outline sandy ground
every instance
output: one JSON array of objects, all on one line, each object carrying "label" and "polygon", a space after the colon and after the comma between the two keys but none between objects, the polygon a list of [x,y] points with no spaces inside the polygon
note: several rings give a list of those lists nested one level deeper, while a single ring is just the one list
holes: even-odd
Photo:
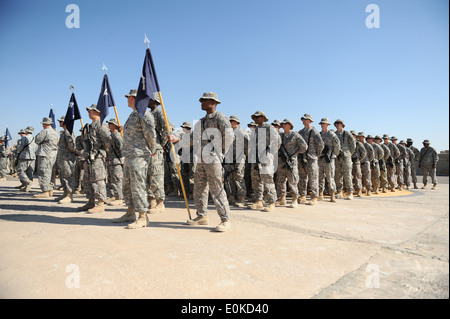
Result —
[{"label": "sandy ground", "polygon": [[[75,208],[87,202],[81,195],[77,195],[72,204],[60,205],[52,199],[33,199],[32,195],[39,191],[36,179],[30,194],[13,189],[18,183],[17,179],[8,176],[8,181],[0,181],[0,298],[226,298],[433,298],[449,298],[449,192],[448,177],[440,178],[439,190],[413,190],[386,197],[363,197],[352,201],[340,200],[336,203],[320,202],[315,206],[300,205],[297,209],[281,207],[270,213],[232,208],[230,231],[216,234],[213,229],[220,222],[214,208],[210,206],[210,226],[186,226],[187,212],[183,200],[170,198],[167,202],[165,214],[150,215],[151,227],[137,230],[126,230],[123,225],[113,224],[111,220],[122,215],[126,207],[108,207],[105,213],[93,215],[75,212]],[[191,214],[195,216],[195,207],[190,200]]]}]

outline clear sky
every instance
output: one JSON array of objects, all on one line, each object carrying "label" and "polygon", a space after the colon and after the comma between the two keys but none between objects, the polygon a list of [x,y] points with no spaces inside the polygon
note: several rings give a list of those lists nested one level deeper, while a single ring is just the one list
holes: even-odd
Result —
[{"label": "clear sky", "polygon": [[[226,115],[238,115],[244,125],[251,121],[250,115],[258,110],[264,111],[269,120],[291,118],[297,130],[301,128],[300,117],[305,113],[312,114],[316,128],[321,117],[344,120],[347,128],[373,135],[387,133],[400,139],[413,138],[417,147],[427,138],[438,151],[449,149],[449,2],[445,0],[291,0],[270,1],[262,0],[173,0],[157,1],[1,0],[0,8],[0,133],[9,128],[15,141],[19,138],[18,131],[29,125],[40,131],[42,118],[49,115],[51,103],[57,117],[65,115],[71,93],[68,86],[73,85],[84,123],[90,122],[85,108],[97,102],[103,77],[102,64],[106,67],[122,125],[130,113],[124,94],[138,85],[145,54],[144,32],[148,35],[165,106],[169,118],[178,128],[184,120],[192,122],[204,116],[198,100],[204,92],[217,92],[222,102],[218,109]],[[66,6],[71,3],[78,5],[80,12],[80,28],[66,28]],[[372,3],[379,6],[380,28],[368,28],[366,7]],[[76,123],[75,128],[77,135],[80,124]],[[110,117],[114,117],[114,110],[110,109]]]}]

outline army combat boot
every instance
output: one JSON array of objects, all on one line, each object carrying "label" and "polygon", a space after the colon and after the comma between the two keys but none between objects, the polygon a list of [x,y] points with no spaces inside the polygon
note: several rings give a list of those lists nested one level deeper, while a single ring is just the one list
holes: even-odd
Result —
[{"label": "army combat boot", "polygon": [[302,204],[306,204],[307,202],[306,197],[305,195],[301,195],[298,200],[299,203]]},{"label": "army combat boot", "polygon": [[317,197],[315,196],[313,196],[310,201],[305,204],[310,205],[315,205],[317,202]]},{"label": "army combat boot", "polygon": [[286,196],[282,195],[284,196],[280,196],[279,200],[276,203],[276,205],[282,206],[286,205]]},{"label": "army combat boot", "polygon": [[414,183],[414,189],[418,189],[417,183]]},{"label": "army combat boot", "polygon": [[157,203],[154,207],[149,209],[148,212],[150,214],[152,214],[161,213],[165,211],[165,207],[164,202],[162,199],[158,199]]},{"label": "army combat boot", "polygon": [[46,191],[33,195],[33,198],[49,198],[50,196],[49,191]]},{"label": "army combat boot", "polygon": [[86,211],[90,209],[95,207],[95,199],[91,198],[93,199],[89,199],[87,204],[86,202],[86,204],[82,206],[77,208],[77,211]]},{"label": "army combat boot", "polygon": [[434,183],[432,187],[431,188],[432,190],[436,190],[437,188],[437,183]]},{"label": "army combat boot", "polygon": [[137,220],[134,222],[126,226],[127,229],[131,229],[144,228],[149,226],[149,222],[148,218],[147,213],[146,211],[142,212],[139,212],[139,216]]},{"label": "army combat boot", "polygon": [[123,200],[117,196],[116,196],[114,200],[109,202],[108,205],[111,206],[119,206],[123,205]]},{"label": "army combat boot", "polygon": [[270,212],[274,210],[275,208],[275,203],[268,203],[270,204],[266,207],[264,209],[265,212]]},{"label": "army combat boot", "polygon": [[227,219],[221,219],[221,223],[217,226],[216,225],[215,231],[218,232],[224,232],[230,229],[230,221]]},{"label": "army combat boot", "polygon": [[423,189],[427,189],[428,188],[426,183],[425,183],[422,188]]},{"label": "army combat boot", "polygon": [[292,196],[292,201],[290,206],[289,207],[293,208],[297,208],[298,206],[298,200],[297,196],[293,195]]},{"label": "army combat boot", "polygon": [[331,193],[330,197],[331,195],[330,202],[336,202],[335,195],[334,191],[333,193],[332,191]]},{"label": "army combat boot", "polygon": [[245,197],[238,197],[235,203],[235,206],[238,207],[242,208],[245,207]]},{"label": "army combat boot", "polygon": [[208,225],[208,216],[198,216],[194,219],[187,220],[186,224],[189,225],[193,226],[194,225]]},{"label": "army combat boot", "polygon": [[261,200],[256,200],[254,204],[250,205],[247,206],[248,209],[259,210],[264,209],[264,208],[263,204]]},{"label": "army combat boot", "polygon": [[72,202],[73,200],[73,194],[69,192],[67,192],[66,196],[60,200],[59,201],[58,203],[61,204],[67,204]]},{"label": "army combat boot", "polygon": [[323,191],[320,191],[319,193],[318,200],[323,201],[321,200],[325,200],[324,199]]},{"label": "army combat boot", "polygon": [[127,212],[119,218],[113,220],[113,223],[120,223],[131,222],[135,222],[136,220],[136,218],[135,209],[131,207],[128,207]]},{"label": "army combat boot", "polygon": [[98,199],[97,205],[95,207],[88,209],[87,213],[91,214],[100,213],[105,211],[104,205],[104,201],[100,199]]}]

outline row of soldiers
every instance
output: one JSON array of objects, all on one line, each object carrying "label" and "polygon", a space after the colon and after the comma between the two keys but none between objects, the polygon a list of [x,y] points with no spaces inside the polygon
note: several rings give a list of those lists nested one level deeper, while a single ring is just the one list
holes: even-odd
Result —
[{"label": "row of soldiers", "polygon": [[[339,198],[353,199],[354,192],[359,197],[364,187],[366,194],[390,191],[410,186],[411,179],[417,189],[414,162],[418,162],[424,176],[424,188],[429,174],[432,178],[433,188],[437,186],[435,169],[438,158],[436,152],[426,139],[420,152],[412,146],[412,139],[398,143],[396,137],[366,135],[362,132],[346,131],[344,121],[339,119],[334,122],[337,131],[327,129],[331,124],[326,117],[320,121],[321,133],[312,124],[312,116],[306,113],[301,119],[304,127],[298,132],[294,131],[293,121],[287,119],[269,124],[264,112],[258,111],[251,115],[253,122],[249,124],[250,132],[243,129],[237,116],[228,117],[216,110],[220,101],[215,92],[204,93],[199,100],[206,116],[196,123],[193,131],[190,123],[184,122],[182,126],[183,132],[167,131],[158,96],[149,99],[148,108],[142,117],[134,107],[137,91],[132,89],[126,96],[128,105],[133,111],[122,128],[115,119],[107,121],[108,127],[100,122],[101,114],[94,104],[86,109],[92,122],[82,129],[82,135],[75,138],[64,125],[64,116],[58,120],[62,129],[59,139],[50,119],[45,117],[42,122],[43,130],[33,138],[33,129],[28,127],[17,148],[19,176],[22,190],[30,191],[34,160],[38,161],[38,176],[41,193],[34,195],[35,199],[53,197],[52,175],[56,161],[64,194],[59,200],[60,204],[71,203],[77,190],[80,173],[84,168],[83,187],[88,202],[77,210],[92,213],[104,212],[106,203],[119,206],[123,200],[128,208],[126,213],[113,222],[128,223],[127,228],[133,229],[148,226],[148,213],[164,212],[165,188],[165,175],[176,176],[176,169],[167,146],[172,142],[176,147],[177,162],[181,159],[184,185],[188,196],[194,199],[198,217],[187,221],[188,225],[208,225],[207,211],[208,197],[213,200],[221,220],[215,231],[225,231],[230,228],[229,202],[244,208],[246,196],[251,195],[253,202],[247,208],[268,211],[274,210],[276,205],[286,205],[287,185],[292,197],[291,207],[297,207],[300,202],[313,205],[324,197],[326,190],[334,203]],[[219,144],[209,150],[209,160],[201,155],[202,151],[214,143],[217,132]],[[174,178],[173,191],[181,187]],[[307,203],[306,196],[309,188],[312,199]],[[112,198],[107,198],[106,179]],[[199,145],[200,155],[192,150]],[[212,128],[212,136],[204,136]],[[264,208],[264,198],[269,203]],[[252,182],[246,185],[246,178]]]}]

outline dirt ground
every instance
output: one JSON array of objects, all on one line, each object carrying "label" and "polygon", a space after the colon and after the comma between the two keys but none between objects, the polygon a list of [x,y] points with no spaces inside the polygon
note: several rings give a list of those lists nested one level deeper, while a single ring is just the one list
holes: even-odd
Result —
[{"label": "dirt ground", "polygon": [[[111,220],[122,215],[126,208],[108,206],[105,213],[92,215],[76,212],[75,208],[87,202],[82,195],[76,195],[72,204],[60,205],[52,199],[33,199],[32,195],[39,191],[36,179],[29,194],[13,188],[19,184],[18,180],[8,176],[8,180],[0,182],[0,298],[179,298],[183,299],[250,298],[287,299],[306,298],[449,298],[449,192],[448,177],[440,177],[438,190],[423,189],[399,192],[392,196],[379,196],[356,198],[352,201],[340,200],[336,203],[325,201],[313,206],[301,205],[296,209],[281,206],[271,213],[233,208],[231,214],[231,229],[223,234],[212,231],[220,220],[212,205],[209,212],[210,226],[186,226],[185,222],[188,216],[182,199],[168,198],[165,213],[150,216],[151,227],[130,231],[121,224],[113,224]],[[191,214],[195,217],[195,205],[190,201]]]}]

